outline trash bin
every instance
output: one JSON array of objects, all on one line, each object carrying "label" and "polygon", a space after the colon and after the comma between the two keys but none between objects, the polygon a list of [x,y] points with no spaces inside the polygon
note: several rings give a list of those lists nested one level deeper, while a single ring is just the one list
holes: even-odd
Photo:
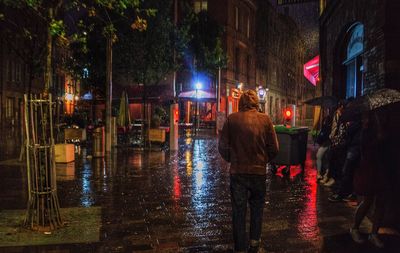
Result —
[{"label": "trash bin", "polygon": [[98,127],[93,130],[93,157],[104,157],[105,144],[105,140],[104,127]]},{"label": "trash bin", "polygon": [[279,144],[279,150],[278,154],[272,161],[273,164],[280,165],[285,165],[287,166],[300,164],[304,170],[304,166],[306,157],[307,145],[308,133],[309,129],[306,127],[292,127],[288,128],[284,126],[280,125],[276,125],[275,128]]}]

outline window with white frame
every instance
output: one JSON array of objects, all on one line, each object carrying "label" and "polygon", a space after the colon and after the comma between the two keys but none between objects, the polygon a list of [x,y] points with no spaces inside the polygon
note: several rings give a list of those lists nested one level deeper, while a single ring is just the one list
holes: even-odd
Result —
[{"label": "window with white frame", "polygon": [[238,7],[235,7],[235,26],[236,32],[239,28],[239,11]]},{"label": "window with white frame", "polygon": [[251,17],[247,16],[247,38],[250,38],[250,18]]},{"label": "window with white frame", "polygon": [[240,50],[241,49],[237,48],[235,50],[235,77],[238,81],[239,80],[241,68],[240,70]]},{"label": "window with white frame", "polygon": [[8,119],[13,117],[14,109],[14,98],[12,97],[7,97],[6,100],[6,104],[5,117]]},{"label": "window with white frame", "polygon": [[22,78],[22,64],[20,62],[16,62],[15,68],[16,74],[16,76],[15,74],[16,80],[17,82],[21,82]]}]

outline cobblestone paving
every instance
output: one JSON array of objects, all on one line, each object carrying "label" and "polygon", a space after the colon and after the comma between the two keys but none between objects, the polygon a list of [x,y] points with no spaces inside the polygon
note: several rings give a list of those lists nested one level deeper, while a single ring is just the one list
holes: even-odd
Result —
[{"label": "cobblestone paving", "polygon": [[[181,138],[179,151],[175,153],[160,151],[139,151],[129,148],[120,149],[105,160],[101,159],[88,159],[91,150],[82,149],[74,164],[58,165],[58,191],[61,207],[101,207],[101,220],[100,237],[97,243],[34,246],[26,247],[0,247],[0,252],[232,252],[232,247],[228,165],[218,155],[216,137],[206,135],[194,138],[189,135]],[[263,226],[262,242],[266,252],[400,252],[398,237],[390,235],[382,236],[387,245],[385,251],[378,251],[369,244],[359,246],[354,244],[347,232],[351,223],[354,207],[343,203],[330,203],[326,200],[330,193],[316,184],[316,173],[313,163],[314,148],[310,146],[307,154],[306,167],[303,173],[298,167],[292,166],[290,176],[284,176],[280,173],[268,175],[268,184]],[[4,209],[24,209],[26,205],[26,184],[25,167],[20,165],[0,165],[0,211]],[[362,228],[367,231],[369,224],[365,223]]]}]

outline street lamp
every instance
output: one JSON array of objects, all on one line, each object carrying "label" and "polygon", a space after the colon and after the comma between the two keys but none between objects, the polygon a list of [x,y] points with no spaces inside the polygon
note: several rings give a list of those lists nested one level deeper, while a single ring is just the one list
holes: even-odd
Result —
[{"label": "street lamp", "polygon": [[197,129],[199,129],[199,96],[198,91],[202,89],[202,84],[201,82],[197,82],[195,85],[196,91],[196,115],[195,120],[196,118],[195,127],[195,134],[197,134]]},{"label": "street lamp", "polygon": [[265,89],[261,86],[260,85],[257,89],[258,99],[259,97],[260,108],[261,112],[265,113],[266,94],[266,93],[268,90],[269,89]]}]

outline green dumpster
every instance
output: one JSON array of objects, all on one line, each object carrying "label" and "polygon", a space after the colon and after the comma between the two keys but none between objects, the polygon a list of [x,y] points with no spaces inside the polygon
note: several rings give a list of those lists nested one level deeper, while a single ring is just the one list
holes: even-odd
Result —
[{"label": "green dumpster", "polygon": [[273,159],[271,163],[275,165],[284,165],[288,166],[295,165],[301,165],[303,170],[304,169],[307,147],[308,131],[310,130],[306,127],[287,127],[283,125],[275,125],[274,127],[276,132],[279,144],[279,151],[277,156]]}]

